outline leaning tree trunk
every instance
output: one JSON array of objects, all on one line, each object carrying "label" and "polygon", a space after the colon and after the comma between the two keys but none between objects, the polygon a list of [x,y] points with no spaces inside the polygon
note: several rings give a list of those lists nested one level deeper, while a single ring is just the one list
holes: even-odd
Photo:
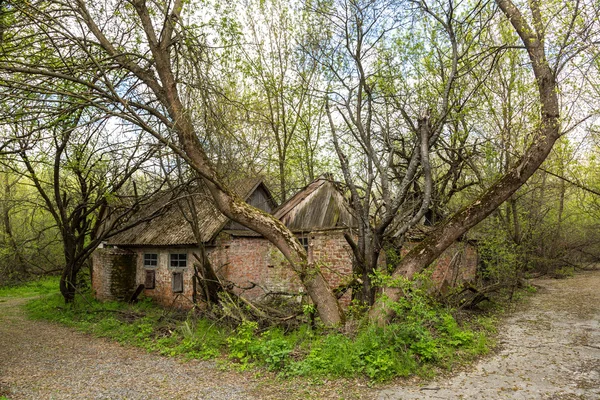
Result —
[{"label": "leaning tree trunk", "polygon": [[281,251],[297,274],[315,305],[323,323],[328,326],[336,326],[344,323],[344,315],[335,296],[317,266],[309,263],[306,252],[289,229],[279,220],[249,205],[222,184],[198,137],[189,112],[184,106],[179,96],[176,78],[172,68],[171,54],[175,40],[175,27],[178,22],[183,4],[183,0],[176,0],[164,21],[160,34],[155,30],[153,18],[144,1],[132,2],[140,20],[141,26],[145,33],[158,77],[133,61],[133,59],[119,52],[96,25],[82,0],[78,0],[78,8],[88,27],[97,38],[100,46],[124,68],[129,70],[145,83],[168,112],[171,127],[177,135],[181,148],[174,148],[203,180],[211,193],[218,209],[227,217],[261,234]]},{"label": "leaning tree trunk", "polygon": [[[541,125],[530,146],[518,162],[498,181],[494,184],[478,199],[456,214],[447,222],[438,228],[402,259],[392,275],[393,278],[405,277],[409,279],[426,268],[432,262],[459,237],[489,215],[521,187],[538,168],[546,158],[560,135],[558,89],[556,78],[546,58],[540,24],[534,12],[535,25],[531,28],[521,13],[510,0],[497,0],[497,3],[516,31],[528,53],[533,69],[538,89],[541,107]],[[385,288],[368,315],[370,320],[380,325],[385,324],[393,314],[388,304],[398,300],[403,294],[400,288]]]}]

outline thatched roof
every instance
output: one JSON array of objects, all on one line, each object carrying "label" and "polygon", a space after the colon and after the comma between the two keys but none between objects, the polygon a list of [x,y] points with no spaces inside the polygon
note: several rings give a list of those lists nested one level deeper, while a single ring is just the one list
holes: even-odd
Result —
[{"label": "thatched roof", "polygon": [[292,197],[274,212],[274,216],[282,221],[287,227],[293,231],[309,232],[308,231],[357,226],[355,220],[350,210],[350,206],[339,189],[337,184],[327,176],[321,176]]},{"label": "thatched roof", "polygon": [[[192,193],[184,191],[176,194],[172,193],[164,194],[149,208],[140,212],[137,218],[144,219],[146,215],[154,212],[160,208],[164,208],[164,212],[157,217],[141,223],[128,230],[111,237],[107,242],[108,245],[125,246],[196,246],[197,242],[190,224],[184,215],[190,216],[190,204],[193,205],[200,230],[201,241],[206,243],[211,242],[229,221],[215,206],[212,196],[204,185],[199,185],[193,189]],[[240,180],[231,187],[246,201],[254,191],[261,187],[269,193],[261,178]]]}]

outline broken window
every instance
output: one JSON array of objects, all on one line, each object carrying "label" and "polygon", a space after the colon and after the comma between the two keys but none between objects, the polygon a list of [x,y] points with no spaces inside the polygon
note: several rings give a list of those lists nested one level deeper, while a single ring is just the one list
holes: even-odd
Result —
[{"label": "broken window", "polygon": [[172,287],[173,293],[182,293],[183,291],[183,273],[179,272],[175,272],[172,276]]},{"label": "broken window", "polygon": [[185,253],[172,253],[174,254],[170,254],[170,267],[175,268],[183,268],[187,267],[187,254]]},{"label": "broken window", "polygon": [[154,253],[145,253],[144,256],[144,268],[156,268],[158,264],[158,254]]},{"label": "broken window", "polygon": [[145,283],[144,285],[146,289],[154,289],[155,287],[155,274],[156,270],[152,269],[150,269],[145,271]]}]

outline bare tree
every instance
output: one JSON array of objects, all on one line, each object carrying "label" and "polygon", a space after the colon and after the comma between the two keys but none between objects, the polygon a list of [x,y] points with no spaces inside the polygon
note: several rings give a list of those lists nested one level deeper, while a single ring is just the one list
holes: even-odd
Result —
[{"label": "bare tree", "polygon": [[86,265],[92,252],[103,241],[112,235],[131,226],[128,221],[132,214],[151,198],[153,192],[147,187],[143,195],[138,195],[133,177],[154,154],[156,146],[143,146],[140,138],[117,140],[114,136],[128,133],[107,128],[108,119],[89,112],[88,108],[65,100],[57,103],[61,106],[70,105],[74,107],[53,109],[43,104],[49,100],[42,96],[35,103],[30,95],[28,100],[8,101],[14,106],[21,104],[23,111],[35,106],[36,112],[27,111],[6,121],[17,135],[26,138],[19,141],[20,146],[14,150],[16,155],[6,164],[13,168],[13,172],[21,174],[37,189],[42,201],[42,205],[52,216],[60,232],[65,260],[59,287],[67,303],[74,299],[78,272]]},{"label": "bare tree", "polygon": [[463,170],[472,168],[468,126],[458,118],[485,78],[484,70],[494,63],[494,51],[475,46],[468,38],[481,37],[493,15],[483,3],[462,12],[453,1],[435,3],[431,6],[426,2],[366,1],[343,1],[315,9],[327,27],[314,38],[325,44],[312,55],[327,67],[327,111],[334,145],[358,221],[358,242],[347,234],[347,239],[354,252],[358,267],[355,271],[362,281],[362,299],[368,304],[373,304],[376,293],[371,281],[385,246],[399,251],[404,235],[434,209],[440,210],[457,193],[476,182],[464,178]]}]

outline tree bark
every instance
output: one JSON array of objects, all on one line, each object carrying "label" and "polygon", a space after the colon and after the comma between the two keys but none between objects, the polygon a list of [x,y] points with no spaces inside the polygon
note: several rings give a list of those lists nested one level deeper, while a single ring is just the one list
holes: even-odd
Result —
[{"label": "tree bark", "polygon": [[177,81],[171,67],[172,36],[183,6],[183,0],[176,0],[165,21],[161,35],[157,35],[152,22],[151,14],[144,1],[132,2],[140,19],[156,69],[159,79],[154,78],[123,54],[118,52],[94,22],[83,1],[78,0],[78,7],[88,27],[96,37],[104,50],[125,68],[131,71],[149,87],[160,102],[166,109],[186,160],[204,182],[211,193],[217,207],[226,217],[247,227],[262,235],[279,249],[289,262],[292,269],[296,272],[316,307],[323,323],[328,326],[337,326],[344,323],[344,315],[335,296],[316,265],[310,264],[306,253],[291,231],[279,220],[249,205],[231,191],[223,184],[203,148],[193,124],[191,116],[183,104],[178,92]]},{"label": "tree bark", "polygon": [[[410,278],[423,270],[457,239],[471,228],[488,216],[521,187],[538,168],[550,152],[555,142],[560,136],[558,89],[555,75],[546,58],[542,34],[537,30],[539,23],[535,23],[531,28],[521,13],[510,0],[496,0],[497,4],[515,29],[529,55],[537,85],[541,107],[541,121],[539,129],[532,143],[520,160],[498,181],[489,188],[483,195],[459,212],[433,232],[428,237],[405,256],[392,274],[393,278]],[[396,301],[403,295],[401,289],[386,287],[369,314],[369,320],[383,326],[393,315],[388,303]]]}]

